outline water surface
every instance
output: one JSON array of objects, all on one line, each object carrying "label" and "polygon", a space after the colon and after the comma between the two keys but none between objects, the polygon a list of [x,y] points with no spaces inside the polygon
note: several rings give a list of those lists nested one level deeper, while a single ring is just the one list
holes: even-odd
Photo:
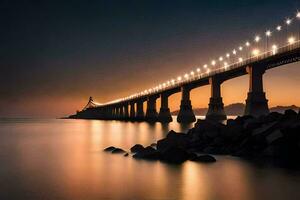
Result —
[{"label": "water surface", "polygon": [[229,156],[217,157],[218,162],[211,164],[202,164],[188,161],[181,165],[172,165],[156,161],[150,162],[106,153],[102,151],[105,147],[113,145],[127,149],[137,143],[148,145],[165,136],[170,129],[181,131],[187,130],[190,126],[181,126],[175,122],[165,126],[158,123],[154,124],[111,121],[83,120],[59,120],[16,119],[12,120],[0,120],[0,199],[53,199],[58,200],[62,199],[99,200],[111,199],[140,200],[146,199],[153,200],[175,199],[198,200],[239,200],[292,199],[300,199],[300,174],[294,171],[272,168],[261,168]]}]

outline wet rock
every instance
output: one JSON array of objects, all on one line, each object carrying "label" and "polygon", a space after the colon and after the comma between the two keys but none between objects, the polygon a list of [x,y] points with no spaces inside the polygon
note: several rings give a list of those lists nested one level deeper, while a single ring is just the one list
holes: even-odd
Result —
[{"label": "wet rock", "polygon": [[122,152],[122,154],[127,152],[120,148],[115,148],[115,149],[111,151],[111,153],[116,154],[121,154]]},{"label": "wet rock", "polygon": [[158,141],[157,144],[157,149],[159,152],[163,152],[167,149],[174,146],[175,147],[179,147],[183,149],[185,149],[188,147],[189,143],[189,139],[187,135],[182,133],[177,133],[173,130],[169,132],[166,138],[163,139]]},{"label": "wet rock", "polygon": [[291,109],[287,109],[289,110],[285,110],[284,115],[285,118],[296,118],[297,116],[297,112]]},{"label": "wet rock", "polygon": [[195,132],[198,133],[203,134],[203,136],[211,138],[217,137],[219,135],[220,131],[220,130],[224,125],[220,123],[210,120],[198,120],[196,124],[195,125]]},{"label": "wet rock", "polygon": [[106,148],[105,147],[104,151],[111,152],[117,148],[113,146],[111,146]]},{"label": "wet rock", "polygon": [[138,144],[134,145],[134,146],[130,148],[130,150],[132,153],[136,153],[141,151],[145,149],[145,147],[144,146],[140,144]]},{"label": "wet rock", "polygon": [[191,161],[201,162],[208,163],[216,162],[216,160],[213,156],[209,155],[201,155],[196,157]]},{"label": "wet rock", "polygon": [[160,153],[156,150],[150,146],[147,147],[133,155],[134,158],[141,159],[157,160],[160,158]]},{"label": "wet rock", "polygon": [[183,148],[176,146],[172,146],[170,147],[169,147],[162,152],[161,153],[161,159],[164,161],[171,163],[179,164],[189,159],[189,153],[186,152]]}]

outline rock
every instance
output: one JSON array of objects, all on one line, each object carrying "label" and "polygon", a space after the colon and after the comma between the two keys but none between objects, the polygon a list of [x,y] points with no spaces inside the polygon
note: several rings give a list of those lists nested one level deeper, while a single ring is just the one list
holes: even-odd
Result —
[{"label": "rock", "polygon": [[177,146],[172,146],[170,147],[169,147],[162,152],[161,153],[161,158],[162,160],[170,163],[174,163],[179,164],[189,159],[189,155],[184,149]]},{"label": "rock", "polygon": [[216,162],[216,160],[213,156],[209,155],[201,155],[196,157],[191,161],[194,161],[208,163]]},{"label": "rock", "polygon": [[126,153],[125,152],[124,157],[126,157],[130,154]]},{"label": "rock", "polygon": [[225,126],[224,125],[218,122],[217,122],[210,120],[198,120],[196,124],[195,125],[195,132],[197,133],[201,133],[205,136],[210,138],[214,138],[218,136],[220,132],[221,127]]},{"label": "rock", "polygon": [[111,146],[106,148],[105,147],[104,151],[111,152],[116,149],[115,147]]},{"label": "rock", "polygon": [[157,145],[156,143],[153,143],[149,146],[154,147],[158,146]]},{"label": "rock", "polygon": [[189,143],[189,139],[187,135],[182,133],[177,133],[173,130],[169,132],[166,138],[163,139],[158,141],[157,144],[157,150],[160,152],[162,152],[169,148],[173,146],[178,147],[185,149],[188,147]]},{"label": "rock", "polygon": [[270,144],[274,141],[280,138],[281,137],[283,137],[283,135],[281,131],[277,129],[277,130],[274,131],[270,134],[266,136],[266,141],[267,139],[268,144]]},{"label": "rock", "polygon": [[297,112],[291,109],[287,109],[289,110],[285,110],[284,115],[285,118],[296,118],[297,116]]},{"label": "rock", "polygon": [[132,153],[136,153],[141,151],[145,149],[143,145],[139,144],[138,144],[134,145],[134,146],[130,148],[130,150]]},{"label": "rock", "polygon": [[160,158],[160,153],[156,150],[150,146],[147,147],[133,155],[134,158],[141,159],[157,160]]},{"label": "rock", "polygon": [[111,153],[116,154],[122,153],[126,153],[127,152],[120,148],[115,148],[115,149],[111,151]]}]

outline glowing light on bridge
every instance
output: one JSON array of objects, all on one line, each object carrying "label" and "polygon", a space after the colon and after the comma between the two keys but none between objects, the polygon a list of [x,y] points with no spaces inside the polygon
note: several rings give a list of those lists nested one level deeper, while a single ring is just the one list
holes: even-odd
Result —
[{"label": "glowing light on bridge", "polygon": [[226,57],[229,58],[230,56],[229,52],[228,54],[227,52]]},{"label": "glowing light on bridge", "polygon": [[231,52],[235,55],[237,54],[235,53],[237,53],[235,49]]},{"label": "glowing light on bridge", "polygon": [[181,81],[182,79],[182,77],[180,76],[176,78],[178,79],[176,80]]},{"label": "glowing light on bridge", "polygon": [[243,60],[243,58],[241,57],[237,60],[240,62],[244,61]]},{"label": "glowing light on bridge", "polygon": [[211,63],[211,65],[215,66],[216,65],[216,61],[214,60],[212,60]]},{"label": "glowing light on bridge", "polygon": [[282,29],[282,27],[280,25],[276,27],[277,32],[278,31],[281,31]]},{"label": "glowing light on bridge", "polygon": [[223,61],[223,57],[219,57],[219,61]]},{"label": "glowing light on bridge", "polygon": [[272,44],[272,50],[273,54],[276,54],[278,49],[278,46],[274,44],[273,46]]},{"label": "glowing light on bridge", "polygon": [[261,37],[257,35],[257,37],[256,35],[254,41],[257,42],[259,42],[261,38],[259,38]]},{"label": "glowing light on bridge", "polygon": [[186,74],[183,76],[187,79],[189,79],[189,75],[187,74]]},{"label": "glowing light on bridge", "polygon": [[206,69],[208,66],[207,64],[204,64],[203,67],[204,68]]},{"label": "glowing light on bridge", "polygon": [[265,33],[267,37],[270,37],[272,33],[269,29],[268,31],[265,32],[267,33]]},{"label": "glowing light on bridge", "polygon": [[252,53],[254,56],[258,56],[260,52],[260,50],[258,49],[254,49],[252,52]]},{"label": "glowing light on bridge", "polygon": [[240,45],[239,50],[242,51],[243,49],[242,45],[241,47]]},{"label": "glowing light on bridge", "polygon": [[296,17],[300,19],[300,12],[298,11],[296,15]]},{"label": "glowing light on bridge", "polygon": [[194,76],[194,71],[192,71],[190,72],[191,76]]},{"label": "glowing light on bridge", "polygon": [[250,46],[250,43],[248,41],[244,44],[248,47]]},{"label": "glowing light on bridge", "polygon": [[289,37],[288,40],[289,45],[290,44],[294,44],[295,42],[295,37]]},{"label": "glowing light on bridge", "polygon": [[198,69],[196,70],[198,73],[201,72],[200,68],[196,68]]},{"label": "glowing light on bridge", "polygon": [[291,24],[292,20],[288,18],[286,21],[286,24],[289,25]]}]

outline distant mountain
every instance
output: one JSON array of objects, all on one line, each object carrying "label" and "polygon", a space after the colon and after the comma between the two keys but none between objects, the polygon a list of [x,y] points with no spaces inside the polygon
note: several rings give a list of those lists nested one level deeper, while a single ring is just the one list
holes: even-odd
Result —
[{"label": "distant mountain", "polygon": [[[227,115],[232,115],[234,116],[239,115],[243,115],[245,107],[245,104],[241,103],[233,103],[235,104],[230,104],[224,107],[224,109]],[[270,108],[270,112],[276,112],[283,113],[285,110],[290,109],[294,110],[298,112],[300,107],[294,106],[296,105],[293,105],[289,106],[280,106],[272,107]],[[199,115],[202,116],[206,115],[208,108],[195,108],[193,110],[195,114],[195,115]],[[177,115],[179,112],[179,110],[177,110],[170,113],[173,115]]]}]

